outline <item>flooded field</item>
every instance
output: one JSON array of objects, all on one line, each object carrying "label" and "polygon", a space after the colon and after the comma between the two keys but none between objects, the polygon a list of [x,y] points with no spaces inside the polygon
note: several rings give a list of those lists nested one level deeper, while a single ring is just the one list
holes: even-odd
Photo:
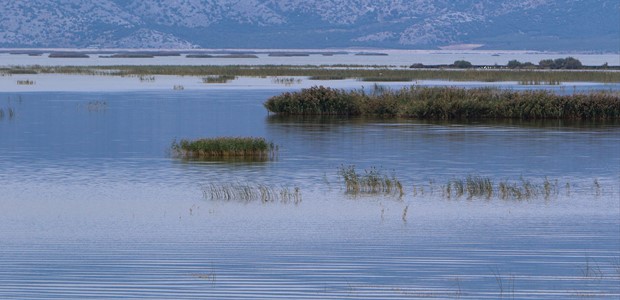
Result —
[{"label": "flooded field", "polygon": [[[443,123],[396,119],[280,117],[269,115],[262,104],[269,97],[297,87],[270,83],[260,87],[166,90],[64,91],[7,91],[0,93],[0,107],[6,112],[0,120],[0,298],[7,299],[163,299],[247,299],[301,298],[310,299],[612,299],[620,296],[620,125],[616,122],[528,122],[520,121]],[[221,136],[258,136],[273,142],[280,148],[274,160],[187,160],[173,157],[169,151],[173,140]],[[359,173],[374,169],[402,182],[404,195],[377,193],[348,193],[339,169],[353,164]],[[490,179],[495,187],[505,181],[519,188],[528,183],[536,193],[526,198],[503,198],[496,187],[490,197],[446,194],[448,184],[474,176]],[[211,187],[228,187],[242,184],[300,191],[300,201],[243,201],[210,197]],[[350,80],[348,87],[361,84]]]}]

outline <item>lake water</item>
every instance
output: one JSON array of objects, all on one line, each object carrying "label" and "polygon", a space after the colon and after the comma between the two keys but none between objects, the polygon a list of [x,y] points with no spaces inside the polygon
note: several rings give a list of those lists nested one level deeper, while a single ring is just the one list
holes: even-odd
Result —
[{"label": "lake water", "polygon": [[[262,104],[266,99],[292,87],[272,86],[263,88],[94,92],[56,91],[0,93],[0,108],[5,109],[0,125],[0,299],[222,299],[408,299],[617,299],[620,295],[620,125],[616,122],[491,122],[457,123],[348,118],[285,118],[268,115]],[[169,147],[174,139],[219,136],[262,136],[280,145],[274,161],[188,161],[171,157]],[[447,197],[442,190],[450,180],[465,179],[469,175],[520,183],[522,178],[540,187],[547,178],[555,187],[551,196],[522,199]],[[375,167],[403,182],[405,195],[348,195],[338,174],[339,167],[355,165],[358,172]],[[233,183],[300,189],[301,203],[211,200],[208,196],[208,187]]]}]

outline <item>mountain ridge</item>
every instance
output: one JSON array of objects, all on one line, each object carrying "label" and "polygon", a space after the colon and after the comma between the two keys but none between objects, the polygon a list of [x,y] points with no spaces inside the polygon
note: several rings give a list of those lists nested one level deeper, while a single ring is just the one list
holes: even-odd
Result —
[{"label": "mountain ridge", "polygon": [[309,48],[368,47],[414,49],[434,49],[464,45],[481,45],[480,49],[548,50],[620,52],[620,2],[612,0],[526,0],[522,1],[492,0],[469,1],[465,0],[258,0],[180,0],[176,1],[154,0],[31,0],[9,2],[4,5],[3,17],[0,21],[0,47],[95,48]]}]

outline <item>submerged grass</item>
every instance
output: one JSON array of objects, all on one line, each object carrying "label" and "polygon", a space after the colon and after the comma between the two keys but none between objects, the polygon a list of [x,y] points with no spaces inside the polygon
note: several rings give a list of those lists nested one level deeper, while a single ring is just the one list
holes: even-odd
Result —
[{"label": "submerged grass", "polygon": [[271,142],[267,142],[264,138],[250,137],[217,137],[215,138],[208,138],[193,140],[189,140],[183,139],[179,141],[173,141],[171,148],[174,155],[184,158],[198,159],[223,158],[237,157],[242,158],[253,158],[259,160],[266,160],[274,158],[279,146]]},{"label": "submerged grass", "polygon": [[483,88],[470,89],[450,87],[424,87],[416,86],[406,87],[399,90],[393,90],[377,87],[367,93],[364,89],[347,91],[320,86],[316,86],[296,92],[288,92],[269,98],[263,105],[271,112],[284,115],[332,115],[355,116],[371,116],[450,120],[455,119],[521,119],[525,120],[544,119],[601,120],[620,118],[620,93],[600,92],[584,94],[560,95],[547,91],[518,91]]},{"label": "submerged grass", "polygon": [[233,201],[251,202],[258,201],[262,203],[270,203],[275,202],[299,204],[302,200],[300,189],[297,187],[291,188],[282,186],[280,187],[276,187],[263,184],[232,183],[222,184],[214,184],[212,183],[204,189],[203,194],[205,198],[210,200]]}]

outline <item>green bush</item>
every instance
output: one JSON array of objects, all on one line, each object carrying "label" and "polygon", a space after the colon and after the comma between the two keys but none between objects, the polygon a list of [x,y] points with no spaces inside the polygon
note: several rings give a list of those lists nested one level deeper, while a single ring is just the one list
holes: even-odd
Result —
[{"label": "green bush", "polygon": [[462,60],[458,60],[453,63],[453,65],[454,67],[459,68],[471,68],[474,66],[468,61]]}]

